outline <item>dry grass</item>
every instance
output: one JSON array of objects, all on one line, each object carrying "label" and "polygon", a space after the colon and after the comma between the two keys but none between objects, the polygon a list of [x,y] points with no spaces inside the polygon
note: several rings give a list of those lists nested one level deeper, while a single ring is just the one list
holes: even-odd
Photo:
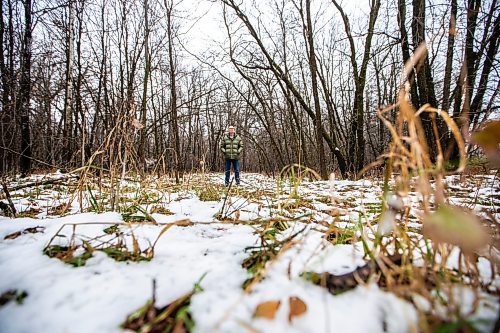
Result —
[{"label": "dry grass", "polygon": [[[441,117],[456,140],[460,154],[460,161],[456,172],[463,171],[467,162],[464,142],[457,126],[447,113],[426,105],[417,110],[409,103],[408,86],[400,91],[398,103],[377,112],[380,118],[391,133],[392,141],[387,152],[376,162],[366,168],[363,172],[374,166],[385,163],[386,173],[382,211],[376,234],[375,246],[370,251],[369,255],[378,268],[377,278],[380,286],[414,303],[420,314],[419,328],[424,332],[430,332],[456,324],[457,330],[469,331],[470,327],[466,316],[460,310],[460,301],[456,296],[457,290],[462,287],[471,287],[476,296],[471,313],[475,312],[479,303],[479,292],[481,288],[489,288],[481,282],[477,260],[480,253],[494,263],[496,259],[491,257],[487,234],[473,213],[449,205],[443,180],[446,173],[444,166],[444,158],[439,140],[435,141],[439,152],[433,163],[429,154],[427,142],[420,118],[423,113],[430,113]],[[419,220],[423,225],[424,235],[408,231],[409,208],[405,203],[411,188],[416,189],[420,197],[422,215]],[[458,270],[447,268],[447,260],[455,247],[459,247],[460,253]],[[400,109],[394,124],[384,116],[396,108]],[[421,46],[414,56],[414,62],[418,62],[425,54],[426,50]],[[387,259],[396,255],[401,256],[401,262],[396,266],[393,261]],[[436,117],[431,117],[435,133],[437,133]],[[426,300],[429,308],[420,307],[422,298]],[[414,64],[406,64],[407,73]],[[445,313],[438,316],[439,310],[445,308]],[[499,271],[493,266],[494,274]],[[389,186],[391,179],[394,185]],[[422,249],[422,241],[426,245]],[[434,187],[430,186],[432,180]]]},{"label": "dry grass", "polygon": [[[450,204],[444,178],[449,173],[440,142],[436,140],[437,154],[435,159],[431,158],[421,119],[421,114],[428,113],[437,134],[436,116],[441,118],[456,140],[461,158],[454,173],[463,172],[467,164],[464,140],[455,122],[444,112],[426,104],[418,109],[409,103],[408,86],[402,86],[397,103],[379,111],[378,115],[391,134],[391,142],[385,154],[363,170],[361,175],[377,165],[384,168],[383,194],[379,202],[366,204],[359,210],[355,198],[340,199],[321,195],[316,201],[342,208],[328,210],[333,219],[332,223],[310,219],[302,222],[315,223],[314,230],[324,232],[324,239],[334,245],[363,243],[367,264],[350,273],[336,276],[327,272],[304,272],[303,276],[311,282],[324,287],[334,294],[347,291],[359,285],[374,281],[382,288],[412,302],[419,312],[419,327],[422,332],[432,332],[440,330],[474,331],[468,317],[478,309],[481,290],[499,296],[499,291],[481,279],[477,258],[482,257],[492,262],[492,276],[498,275],[498,226],[492,227],[486,232],[484,225],[492,224],[478,218],[473,212]],[[224,205],[217,216],[220,221],[237,224],[246,224],[254,226],[260,240],[257,246],[246,249],[248,255],[241,265],[250,275],[242,286],[247,294],[265,277],[270,266],[285,251],[296,245],[294,238],[305,230],[303,229],[281,241],[279,237],[301,213],[315,210],[312,202],[302,198],[299,189],[306,179],[320,179],[315,171],[300,165],[290,165],[280,172],[275,193],[268,189],[226,188],[214,183],[205,173],[186,175],[182,183],[174,182],[171,178],[142,175],[138,172],[131,178],[125,172],[134,155],[130,139],[134,133],[129,120],[121,117],[114,131],[122,134],[108,137],[103,147],[92,156],[86,165],[75,170],[79,175],[78,181],[61,188],[70,192],[69,199],[49,209],[50,215],[65,215],[72,206],[73,201],[78,199],[82,213],[86,209],[97,212],[120,211],[126,224],[114,224],[103,230],[103,235],[90,239],[80,238],[76,233],[77,224],[63,225],[46,246],[43,253],[77,267],[84,265],[94,251],[103,251],[117,261],[145,261],[153,259],[155,246],[162,236],[173,226],[188,226],[192,224],[188,219],[164,225],[153,243],[142,250],[130,226],[134,223],[156,223],[151,213],[172,214],[166,207],[173,193],[178,193],[177,201],[194,192],[201,201],[218,201],[224,198]],[[188,331],[193,323],[191,317],[185,317],[192,292],[162,308],[155,308],[154,299],[126,320],[124,327],[138,331],[153,326],[163,330],[181,325]],[[250,203],[258,203],[278,215],[265,220],[243,221],[239,219],[240,211]],[[457,292],[460,288],[470,288],[476,296],[470,313],[463,314]],[[345,227],[339,227],[340,216],[358,208],[361,218]],[[416,192],[420,200],[420,216],[411,215],[410,192]],[[54,239],[69,225],[73,230],[66,244],[53,244]],[[405,69],[404,77],[425,54],[426,50],[421,46]],[[99,168],[92,163],[104,155],[109,155],[109,169]],[[447,262],[456,249],[460,251],[458,267],[450,268]],[[488,134],[477,139],[491,151],[498,148],[487,142]],[[396,119],[392,122],[387,115],[394,110],[398,111]],[[487,234],[497,233],[493,245]],[[27,216],[40,212],[34,209],[23,213]],[[28,194],[37,197],[41,194],[38,189]],[[91,207],[83,207],[84,197]],[[23,231],[8,236],[19,237]],[[423,228],[415,227],[416,219]],[[491,213],[491,221],[497,223]]]}]

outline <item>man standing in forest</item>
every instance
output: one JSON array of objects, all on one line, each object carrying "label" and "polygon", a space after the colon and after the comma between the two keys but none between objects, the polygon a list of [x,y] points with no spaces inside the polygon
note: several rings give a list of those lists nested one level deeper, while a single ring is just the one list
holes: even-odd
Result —
[{"label": "man standing in forest", "polygon": [[227,187],[229,184],[230,173],[231,165],[233,165],[235,175],[236,185],[240,184],[239,162],[239,158],[243,149],[243,142],[240,136],[236,132],[234,126],[229,126],[228,132],[224,137],[221,142],[220,146],[221,150],[224,154],[225,160],[225,186]]}]

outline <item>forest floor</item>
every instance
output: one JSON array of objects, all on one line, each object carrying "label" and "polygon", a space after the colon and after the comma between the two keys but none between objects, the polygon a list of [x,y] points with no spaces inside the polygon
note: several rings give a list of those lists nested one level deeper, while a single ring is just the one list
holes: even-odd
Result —
[{"label": "forest floor", "polygon": [[[408,271],[408,264],[412,269],[426,267],[425,254],[430,245],[422,235],[421,199],[419,192],[410,192],[401,204],[405,205],[404,237],[415,239],[411,263],[396,256],[382,263],[373,257],[381,226],[383,184],[381,180],[281,181],[258,174],[243,174],[241,186],[223,187],[223,174],[190,174],[181,186],[166,178],[152,178],[145,182],[123,180],[113,196],[109,180],[94,178],[82,185],[77,178],[67,180],[68,174],[53,173],[13,179],[7,183],[17,212],[16,219],[0,215],[0,333],[31,332],[108,332],[169,330],[179,332],[412,332],[441,329],[445,333],[460,329],[493,332],[500,311],[499,300],[500,276],[498,271],[499,247],[500,188],[498,174],[449,176],[444,179],[449,204],[465,207],[475,212],[492,239],[489,255],[474,253],[476,279],[462,272],[464,257],[457,247],[449,246],[446,258],[433,258],[433,264],[439,271],[432,280],[417,275],[393,280],[386,271]],[[49,180],[53,183],[11,190],[24,184],[42,183]],[[403,221],[401,213],[394,213],[393,219]],[[445,275],[447,280],[435,279]]]}]

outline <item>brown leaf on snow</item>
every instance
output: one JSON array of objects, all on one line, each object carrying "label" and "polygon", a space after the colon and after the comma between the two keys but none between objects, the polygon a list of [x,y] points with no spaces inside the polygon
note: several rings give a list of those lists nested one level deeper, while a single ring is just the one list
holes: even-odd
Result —
[{"label": "brown leaf on snow", "polygon": [[281,302],[279,301],[269,301],[261,303],[256,307],[256,309],[254,315],[254,317],[263,317],[271,320],[275,318],[276,313],[279,308]]},{"label": "brown leaf on snow", "polygon": [[11,239],[9,240],[15,239],[21,235],[22,235],[22,232],[20,231],[19,231],[12,233],[7,235],[7,236],[4,237],[4,241],[5,240]]},{"label": "brown leaf on snow", "polygon": [[307,305],[298,297],[292,296],[294,297],[289,297],[289,300],[290,310],[288,319],[290,323],[294,317],[299,316],[303,314],[307,311]]},{"label": "brown leaf on snow", "polygon": [[35,227],[27,228],[22,231],[18,231],[7,235],[4,237],[4,240],[11,240],[15,239],[23,234],[32,233],[36,233],[43,232],[45,229],[45,227],[37,226]]}]

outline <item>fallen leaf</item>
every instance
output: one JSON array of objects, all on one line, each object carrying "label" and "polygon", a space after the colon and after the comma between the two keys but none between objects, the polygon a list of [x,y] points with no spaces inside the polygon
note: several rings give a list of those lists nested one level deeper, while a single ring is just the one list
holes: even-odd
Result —
[{"label": "fallen leaf", "polygon": [[290,310],[288,319],[290,323],[294,317],[299,316],[303,314],[307,311],[307,306],[299,297],[291,296],[293,297],[289,297],[289,302]]},{"label": "fallen leaf", "polygon": [[331,216],[336,217],[340,215],[340,210],[338,208],[335,208],[328,210],[325,212]]},{"label": "fallen leaf", "polygon": [[4,237],[4,241],[5,240],[11,239],[9,240],[15,239],[21,235],[23,233],[20,231],[19,231],[12,233],[7,235],[7,236]]},{"label": "fallen leaf", "polygon": [[281,302],[279,301],[268,301],[260,304],[257,307],[254,314],[254,317],[263,317],[271,320],[275,318],[276,313],[279,308]]},{"label": "fallen leaf", "polygon": [[476,251],[488,243],[489,238],[487,233],[476,216],[472,214],[447,205],[441,205],[435,213],[431,214],[424,220],[423,227],[423,235],[438,243],[446,243],[459,246],[464,252],[469,253]]},{"label": "fallen leaf", "polygon": [[472,141],[476,144],[480,145],[489,159],[492,164],[497,167],[500,166],[500,151],[499,147],[500,141],[500,120],[495,121],[491,121],[486,125],[479,131],[475,132],[472,136]]},{"label": "fallen leaf", "polygon": [[137,240],[134,234],[132,232],[131,237],[132,235],[133,247],[133,253],[136,254],[140,254],[141,251]]},{"label": "fallen leaf", "polygon": [[37,227],[27,228],[22,232],[25,233],[36,233],[43,232],[45,229],[45,227],[39,226],[35,226]]}]

